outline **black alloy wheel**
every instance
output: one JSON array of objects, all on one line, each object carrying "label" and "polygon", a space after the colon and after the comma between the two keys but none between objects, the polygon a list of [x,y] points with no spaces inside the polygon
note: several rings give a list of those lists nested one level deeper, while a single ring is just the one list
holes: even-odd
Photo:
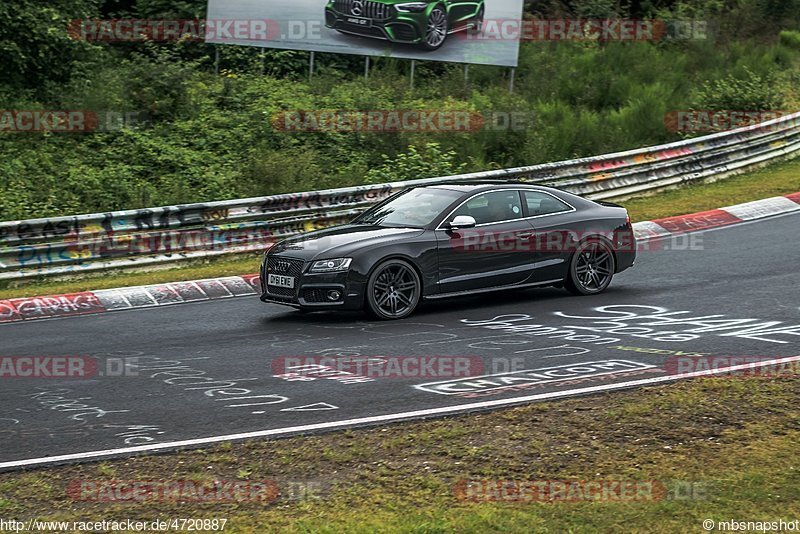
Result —
[{"label": "black alloy wheel", "polygon": [[421,282],[419,276],[413,267],[405,261],[395,259],[382,262],[373,272],[369,278],[367,285],[367,310],[378,319],[386,320],[403,318],[411,314],[418,305],[421,295]]},{"label": "black alloy wheel", "polygon": [[600,293],[608,287],[613,277],[615,270],[615,261],[613,253],[608,244],[599,240],[590,240],[579,245],[571,258],[569,274],[564,286],[572,293],[578,295],[588,295]]}]

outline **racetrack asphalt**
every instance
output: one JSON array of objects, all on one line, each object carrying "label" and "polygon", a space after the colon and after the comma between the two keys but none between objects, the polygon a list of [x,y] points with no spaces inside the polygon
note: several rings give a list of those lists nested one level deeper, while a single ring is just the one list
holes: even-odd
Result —
[{"label": "racetrack asphalt", "polygon": [[555,288],[502,292],[426,304],[408,320],[378,323],[359,313],[324,312],[305,314],[247,297],[0,325],[0,357],[65,356],[99,362],[98,370],[71,378],[0,378],[0,469],[127,455],[250,437],[286,435],[505,406],[548,398],[639,386],[706,370],[709,365],[723,366],[800,356],[800,291],[799,212],[737,225],[649,241],[652,251],[640,250],[635,267],[617,275],[605,294],[577,298]]}]

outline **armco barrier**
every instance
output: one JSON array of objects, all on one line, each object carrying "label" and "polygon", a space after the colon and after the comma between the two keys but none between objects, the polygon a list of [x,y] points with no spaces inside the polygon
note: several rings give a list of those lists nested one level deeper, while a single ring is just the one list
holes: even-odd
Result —
[{"label": "armco barrier", "polygon": [[[10,323],[146,308],[255,295],[260,291],[260,274],[246,275],[110,289],[68,294],[16,298],[0,300],[0,325]],[[633,230],[644,251],[649,248],[646,242],[651,239],[723,227],[757,219],[800,211],[800,191],[788,195],[768,198],[707,211],[633,223]]]},{"label": "armco barrier", "polygon": [[233,253],[263,250],[279,238],[347,221],[370,205],[408,186],[441,183],[455,180],[474,181],[493,179],[513,179],[556,187],[594,199],[622,198],[687,182],[739,172],[779,157],[798,155],[800,148],[800,112],[759,124],[664,145],[586,158],[523,167],[410,181],[225,201],[43,219],[0,222],[0,279],[12,279],[161,263]]}]

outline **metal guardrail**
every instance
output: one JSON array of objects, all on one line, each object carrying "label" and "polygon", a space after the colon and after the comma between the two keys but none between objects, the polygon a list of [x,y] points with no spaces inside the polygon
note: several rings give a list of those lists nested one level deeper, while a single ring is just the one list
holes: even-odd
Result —
[{"label": "metal guardrail", "polygon": [[461,180],[517,179],[526,182],[553,186],[593,199],[623,198],[687,182],[736,173],[782,156],[795,156],[800,152],[800,112],[756,125],[663,145],[592,157],[523,167],[410,181],[185,205],[0,223],[0,279],[14,279],[171,262],[233,253],[263,250],[277,239],[298,233],[345,222],[367,207],[405,187]]}]

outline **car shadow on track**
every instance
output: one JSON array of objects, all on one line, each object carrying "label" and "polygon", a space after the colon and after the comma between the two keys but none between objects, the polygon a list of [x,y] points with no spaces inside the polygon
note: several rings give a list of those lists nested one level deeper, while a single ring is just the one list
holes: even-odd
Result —
[{"label": "car shadow on track", "polygon": [[[523,311],[535,314],[540,306],[550,311],[561,302],[573,304],[577,301],[585,302],[587,306],[604,304],[610,297],[614,299],[625,296],[636,297],[643,292],[629,286],[610,287],[600,295],[580,297],[571,295],[563,289],[553,288],[538,288],[510,290],[471,296],[456,297],[432,301],[424,301],[410,317],[399,321],[422,319],[432,319],[454,313],[482,310],[508,312],[505,308],[516,305],[524,306]],[[345,312],[332,310],[310,312],[292,311],[281,314],[262,317],[262,324],[273,326],[277,324],[338,324],[368,321],[381,323],[385,321],[376,321],[364,312],[360,311]],[[505,309],[497,310],[498,306]]]}]

